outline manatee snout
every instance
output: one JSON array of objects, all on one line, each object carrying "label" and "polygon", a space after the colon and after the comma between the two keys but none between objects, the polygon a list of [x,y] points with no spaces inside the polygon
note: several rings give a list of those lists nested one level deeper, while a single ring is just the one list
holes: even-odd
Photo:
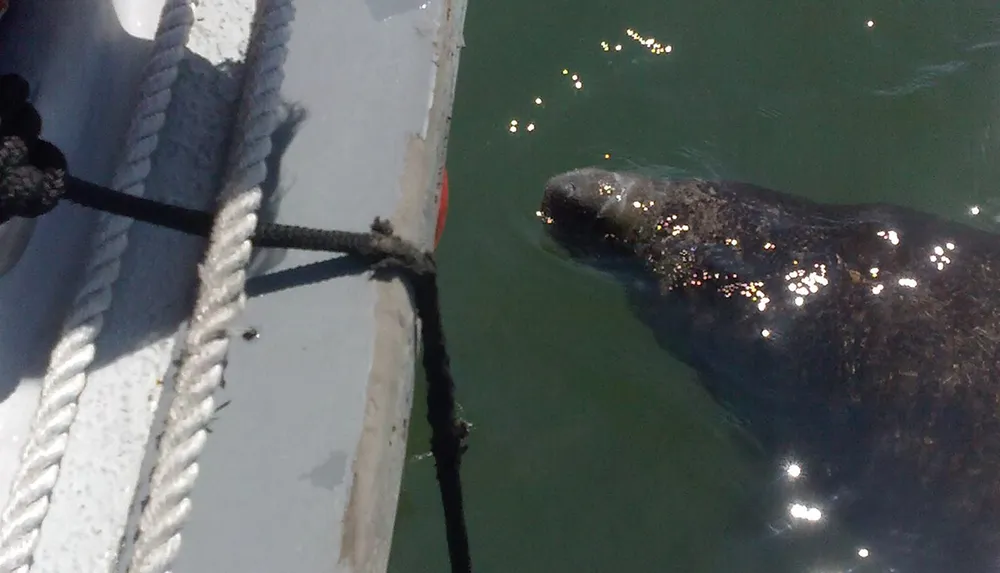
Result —
[{"label": "manatee snout", "polygon": [[563,211],[586,213],[591,217],[599,216],[624,198],[635,180],[630,177],[596,168],[583,168],[556,175],[546,182],[541,210],[553,218]]},{"label": "manatee snout", "polygon": [[581,242],[592,243],[602,241],[610,235],[618,235],[642,222],[636,218],[639,214],[631,207],[637,200],[646,203],[652,190],[643,184],[644,179],[625,173],[618,173],[591,167],[566,172],[555,176],[546,182],[543,197],[538,215],[548,225],[550,233],[561,242],[573,241],[579,247]]},{"label": "manatee snout", "polygon": [[547,223],[565,227],[571,224],[582,225],[589,219],[594,217],[601,207],[600,201],[587,190],[595,187],[594,179],[581,170],[557,175],[547,181],[544,190],[539,216]]},{"label": "manatee snout", "polygon": [[552,237],[572,251],[582,252],[605,248],[624,249],[655,267],[680,269],[679,264],[694,273],[704,272],[732,274],[747,272],[742,244],[764,237],[773,222],[766,207],[761,208],[761,190],[748,185],[724,182],[710,182],[697,179],[657,179],[626,172],[615,172],[589,167],[558,174],[547,181],[538,214]]}]

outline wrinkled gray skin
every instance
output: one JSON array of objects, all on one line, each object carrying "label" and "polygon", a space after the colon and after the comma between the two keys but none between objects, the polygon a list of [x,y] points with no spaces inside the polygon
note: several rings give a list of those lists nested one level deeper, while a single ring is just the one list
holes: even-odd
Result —
[{"label": "wrinkled gray skin", "polygon": [[776,460],[788,455],[800,461],[812,488],[825,503],[822,509],[869,542],[873,558],[903,573],[996,571],[1000,549],[1000,246],[998,236],[901,207],[882,205],[828,206],[741,182],[659,179],[583,168],[554,177],[547,183],[540,214],[552,236],[576,257],[624,277],[639,316],[653,328],[661,343],[696,368],[711,394],[738,417]]}]

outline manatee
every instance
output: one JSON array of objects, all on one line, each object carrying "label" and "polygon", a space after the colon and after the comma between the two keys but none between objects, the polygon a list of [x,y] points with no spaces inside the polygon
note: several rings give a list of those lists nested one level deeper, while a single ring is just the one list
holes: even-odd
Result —
[{"label": "manatee", "polygon": [[975,573],[1000,570],[1000,291],[1000,243],[993,233],[911,209],[885,204],[832,205],[743,182],[655,178],[587,167],[558,175],[547,181],[539,214],[550,236],[574,258],[621,277],[639,318],[653,329],[658,342],[694,368],[705,387],[774,460],[796,460],[791,476],[806,478],[815,507],[804,502],[790,506],[788,522],[836,519],[866,543],[862,556],[886,571]]}]

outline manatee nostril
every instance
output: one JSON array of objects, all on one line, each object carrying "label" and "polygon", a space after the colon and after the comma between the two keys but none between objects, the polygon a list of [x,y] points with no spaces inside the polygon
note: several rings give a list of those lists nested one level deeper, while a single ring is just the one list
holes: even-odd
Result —
[{"label": "manatee nostril", "polygon": [[578,190],[574,183],[567,181],[550,181],[545,190],[545,195],[550,196],[558,196],[567,197],[574,196]]},{"label": "manatee nostril", "polygon": [[579,176],[575,173],[565,173],[553,177],[548,180],[545,185],[545,192],[554,196],[569,197],[578,197],[580,192],[582,192],[582,185],[583,181],[579,180]]}]

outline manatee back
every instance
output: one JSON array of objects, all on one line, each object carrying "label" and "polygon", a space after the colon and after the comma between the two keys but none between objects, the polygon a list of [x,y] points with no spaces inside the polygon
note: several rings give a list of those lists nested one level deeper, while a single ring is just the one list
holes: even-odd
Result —
[{"label": "manatee back", "polygon": [[[909,209],[884,205],[824,205],[749,184],[730,182],[690,182],[701,187],[691,204],[692,239],[684,246],[694,253],[689,274],[712,277],[733,270],[737,278],[688,284],[664,274],[660,302],[637,302],[671,341],[700,370],[711,393],[735,411],[775,454],[794,453],[813,467],[811,485],[828,496],[837,496],[835,513],[902,558],[908,556],[923,566],[955,567],[961,560],[970,571],[982,570],[1000,554],[1000,327],[1000,244],[996,235]],[[760,292],[770,300],[762,308]]]}]

